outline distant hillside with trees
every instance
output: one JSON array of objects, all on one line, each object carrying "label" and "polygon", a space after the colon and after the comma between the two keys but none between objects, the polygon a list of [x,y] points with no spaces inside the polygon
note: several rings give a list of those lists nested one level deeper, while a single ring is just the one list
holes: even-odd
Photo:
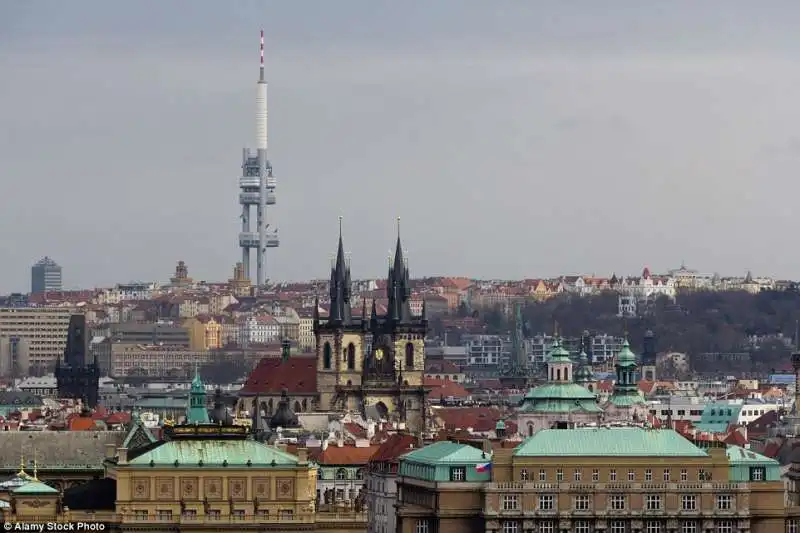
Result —
[{"label": "distant hillside with trees", "polygon": [[[617,316],[618,296],[614,291],[586,297],[564,294],[544,302],[530,303],[523,310],[526,336],[552,332],[557,321],[560,334],[569,337],[578,337],[586,330],[620,336],[627,330],[633,349],[639,353],[645,332],[649,329],[656,334],[658,352],[675,351],[690,354],[694,369],[701,372],[749,372],[762,373],[787,367],[794,342],[787,343],[786,339],[794,339],[797,325],[800,320],[800,291],[765,291],[757,294],[735,291],[705,291],[680,293],[674,302],[664,296],[649,306],[641,317],[623,319]],[[511,331],[513,321],[498,309],[477,311],[487,326],[487,333],[505,334]],[[722,354],[746,352],[751,356],[743,361],[724,359],[712,361],[703,359],[700,354],[717,352]]]}]

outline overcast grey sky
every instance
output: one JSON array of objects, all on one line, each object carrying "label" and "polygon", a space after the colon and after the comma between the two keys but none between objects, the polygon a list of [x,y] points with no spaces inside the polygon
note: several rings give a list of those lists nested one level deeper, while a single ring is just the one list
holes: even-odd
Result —
[{"label": "overcast grey sky", "polygon": [[413,276],[444,274],[512,278],[578,273],[639,273],[645,264],[658,272],[681,264],[729,274],[755,273],[798,278],[795,240],[800,136],[798,1],[591,1],[379,0],[130,2],[0,1],[0,274],[0,292],[29,289],[29,266],[45,254],[63,265],[66,287],[93,287],[132,280],[168,279],[176,261],[183,258],[195,279],[226,280],[239,256],[237,186],[242,146],[253,144],[259,28],[266,28],[271,158],[278,181],[278,204],[270,216],[283,241],[267,260],[272,280],[326,277],[341,214],[355,278],[383,275],[399,215]]}]

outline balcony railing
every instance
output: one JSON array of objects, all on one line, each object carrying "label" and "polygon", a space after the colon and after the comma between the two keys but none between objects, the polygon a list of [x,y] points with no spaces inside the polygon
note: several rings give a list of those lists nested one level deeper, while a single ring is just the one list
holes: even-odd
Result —
[{"label": "balcony railing", "polygon": [[77,522],[117,524],[124,523],[157,524],[218,525],[241,524],[304,524],[339,522],[367,523],[367,512],[331,512],[309,513],[288,515],[274,514],[267,515],[255,514],[234,515],[228,514],[212,515],[198,514],[194,515],[186,514],[148,514],[101,512],[93,513],[68,511],[57,516],[39,516],[35,515],[15,516],[6,516],[6,522],[46,523],[73,523]]}]

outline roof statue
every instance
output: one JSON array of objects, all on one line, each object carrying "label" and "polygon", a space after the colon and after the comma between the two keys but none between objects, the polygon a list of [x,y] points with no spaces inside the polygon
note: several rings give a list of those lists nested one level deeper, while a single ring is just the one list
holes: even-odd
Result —
[{"label": "roof statue", "polygon": [[289,405],[288,392],[285,388],[282,391],[280,400],[276,411],[269,423],[270,429],[275,429],[279,428],[286,429],[298,428],[300,426],[298,418]]}]

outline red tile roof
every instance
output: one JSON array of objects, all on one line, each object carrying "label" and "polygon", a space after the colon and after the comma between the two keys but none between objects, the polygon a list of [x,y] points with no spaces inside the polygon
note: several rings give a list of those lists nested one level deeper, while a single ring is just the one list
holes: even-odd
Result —
[{"label": "red tile roof", "polygon": [[435,416],[437,416],[444,422],[446,429],[460,429],[465,430],[470,427],[475,432],[485,432],[494,431],[497,421],[504,418],[504,413],[499,409],[491,407],[470,407],[468,408],[439,408],[434,411]]},{"label": "red tile roof", "polygon": [[450,396],[457,398],[467,398],[470,394],[464,387],[452,380],[445,380],[429,377],[424,377],[424,387],[431,388],[430,397],[433,399],[438,399],[442,397],[446,398]]},{"label": "red tile roof", "polygon": [[327,449],[317,448],[309,449],[309,457],[321,465],[366,465],[370,459],[380,447],[379,445],[372,445],[364,447],[358,447],[351,445],[340,446],[334,445],[329,445]]},{"label": "red tile roof", "polygon": [[416,437],[405,433],[397,433],[389,437],[389,439],[379,446],[377,450],[370,459],[370,462],[396,462],[400,456],[416,448],[418,444]]},{"label": "red tile roof", "polygon": [[263,358],[249,376],[240,393],[249,395],[262,394],[279,394],[285,387],[290,394],[316,394],[317,387],[316,357],[298,356],[291,357],[285,362],[280,358]]}]

